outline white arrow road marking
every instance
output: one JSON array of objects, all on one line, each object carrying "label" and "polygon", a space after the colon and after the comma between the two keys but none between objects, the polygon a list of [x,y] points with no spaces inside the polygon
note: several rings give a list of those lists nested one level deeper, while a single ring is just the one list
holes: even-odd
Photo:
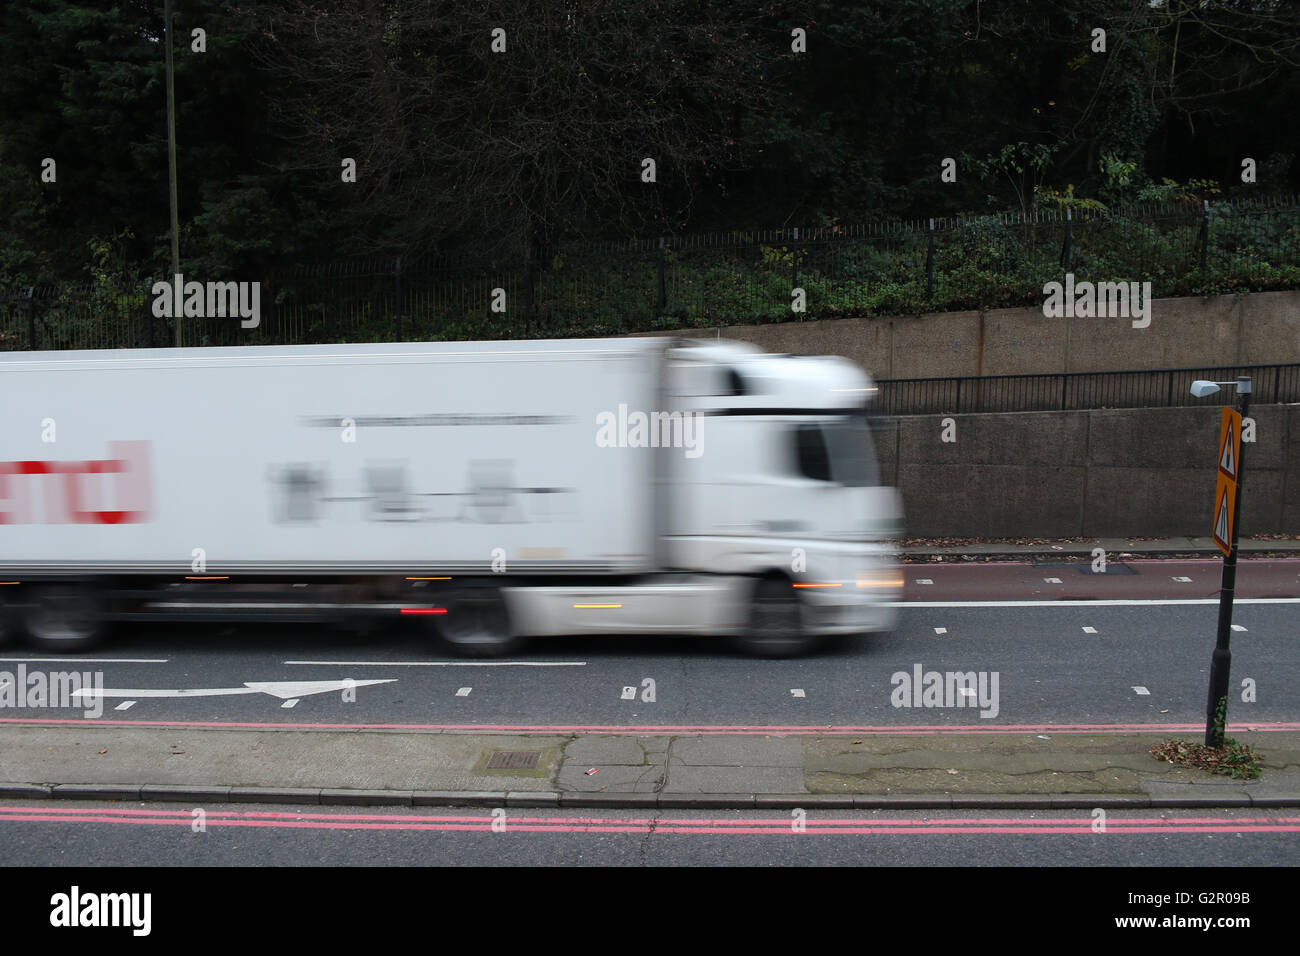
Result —
[{"label": "white arrow road marking", "polygon": [[104,689],[84,688],[74,691],[72,696],[116,698],[174,698],[228,696],[264,693],[285,700],[323,693],[338,692],[347,689],[396,682],[396,679],[346,680],[262,682],[246,682],[243,687],[224,688],[144,689]]}]

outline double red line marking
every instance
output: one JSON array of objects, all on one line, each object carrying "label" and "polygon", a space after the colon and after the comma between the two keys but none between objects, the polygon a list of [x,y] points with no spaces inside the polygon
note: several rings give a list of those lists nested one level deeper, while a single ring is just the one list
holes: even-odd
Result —
[{"label": "double red line marking", "polygon": [[[791,816],[700,819],[685,817],[632,818],[465,815],[425,815],[345,813],[298,813],[251,811],[204,811],[203,826],[277,829],[518,832],[751,835],[810,834],[855,835],[1028,834],[1100,835],[1175,833],[1300,833],[1300,817],[1183,818],[1173,819],[1108,816],[1102,831],[1095,831],[1092,816],[1079,817],[936,819],[819,819],[807,816],[796,824]],[[75,824],[102,823],[191,827],[197,818],[191,810],[107,809],[0,806],[0,822],[38,822]]]}]

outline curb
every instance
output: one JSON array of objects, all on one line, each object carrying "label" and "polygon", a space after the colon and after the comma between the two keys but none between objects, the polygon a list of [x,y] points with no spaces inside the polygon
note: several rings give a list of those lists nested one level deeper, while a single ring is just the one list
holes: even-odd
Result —
[{"label": "curb", "polygon": [[748,810],[802,809],[807,810],[913,810],[1016,809],[1029,810],[1098,809],[1281,808],[1300,807],[1300,794],[1257,796],[1246,793],[1155,797],[1144,793],[1122,794],[773,794],[712,794],[600,793],[537,791],[418,791],[334,788],[214,787],[180,785],[58,784],[0,783],[0,799],[37,800],[103,800],[108,801],[254,803],[313,806],[488,807],[559,809]]}]

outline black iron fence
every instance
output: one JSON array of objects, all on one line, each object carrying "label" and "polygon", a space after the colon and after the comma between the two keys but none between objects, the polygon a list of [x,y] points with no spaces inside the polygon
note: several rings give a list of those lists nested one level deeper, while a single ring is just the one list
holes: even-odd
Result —
[{"label": "black iron fence", "polygon": [[182,345],[282,344],[366,341],[486,339],[617,335],[632,332],[856,315],[888,315],[1043,303],[1043,284],[1070,272],[1080,281],[1150,281],[1155,296],[1300,287],[1300,197],[1285,196],[1204,204],[1141,204],[1100,211],[1057,211],[846,226],[702,234],[617,242],[577,242],[549,250],[530,250],[509,261],[481,262],[444,258],[361,260],[244,275],[206,276],[186,273],[186,280],[259,282],[260,314],[257,328],[243,328],[236,318],[189,317],[176,320],[155,314],[151,280],[0,288],[0,349],[122,348],[176,345],[175,321],[180,321]]},{"label": "black iron fence", "polygon": [[1252,404],[1300,403],[1300,363],[1187,369],[1164,369],[1133,371],[882,380],[875,382],[880,390],[874,409],[884,415],[908,415],[1071,410],[1080,409],[1162,407],[1230,404],[1235,401],[1233,389],[1223,389],[1211,396],[1196,398],[1189,393],[1193,380],[1232,381],[1241,375],[1252,378]]}]

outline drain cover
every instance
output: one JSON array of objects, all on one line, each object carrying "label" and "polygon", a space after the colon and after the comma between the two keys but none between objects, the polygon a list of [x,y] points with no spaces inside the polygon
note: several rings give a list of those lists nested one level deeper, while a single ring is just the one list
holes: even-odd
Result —
[{"label": "drain cover", "polygon": [[522,769],[535,769],[542,751],[497,751],[492,754],[487,764],[487,769],[517,770]]}]

